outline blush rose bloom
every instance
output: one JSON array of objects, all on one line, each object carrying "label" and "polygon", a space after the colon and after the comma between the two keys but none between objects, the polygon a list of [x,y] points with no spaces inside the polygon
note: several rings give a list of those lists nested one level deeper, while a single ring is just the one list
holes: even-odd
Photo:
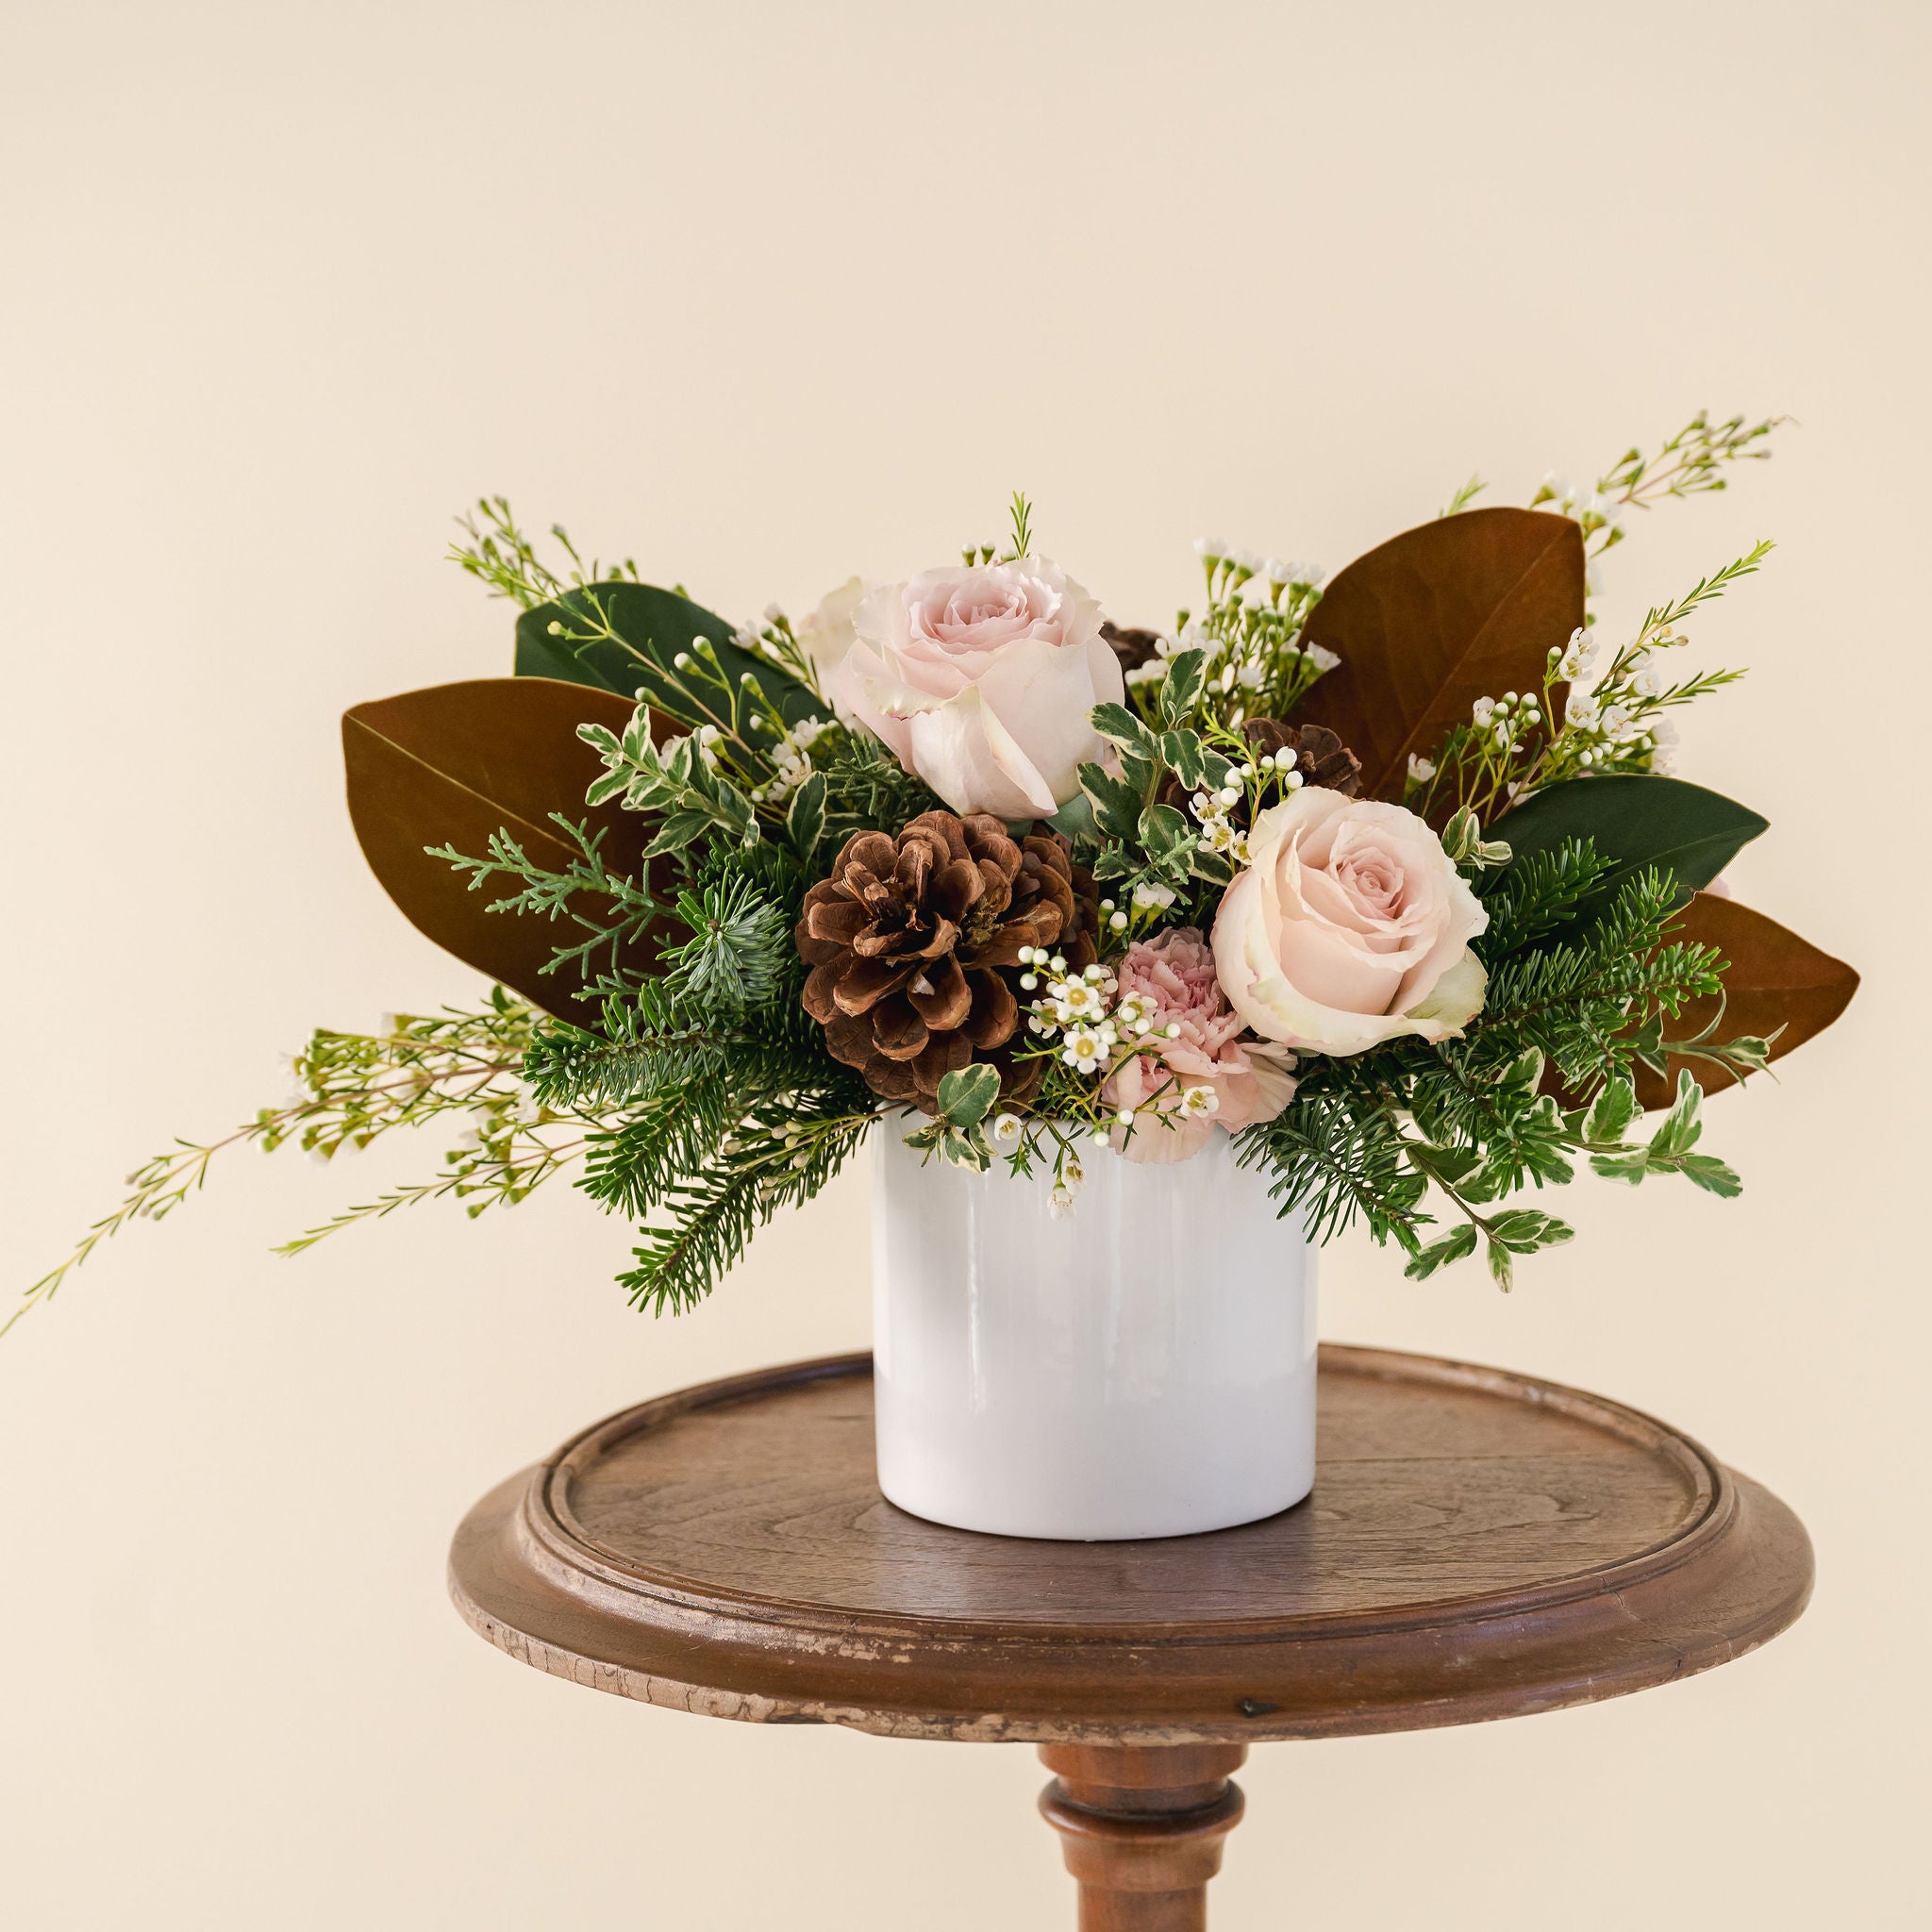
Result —
[{"label": "blush rose bloom", "polygon": [[1231,1007],[1259,1035],[1305,1050],[1347,1057],[1405,1034],[1435,1042],[1457,1036],[1483,1006],[1487,974],[1467,942],[1487,928],[1488,917],[1424,821],[1400,807],[1308,786],[1258,815],[1248,838],[1252,864],[1224,893],[1214,925],[1213,947],[1220,983]]},{"label": "blush rose bloom", "polygon": [[1049,815],[1079,793],[1078,764],[1106,758],[1108,749],[1088,721],[1096,703],[1124,699],[1124,678],[1118,658],[1101,636],[1101,608],[1080,586],[1045,559],[1026,558],[1013,562],[933,570],[867,594],[853,616],[855,640],[830,671],[824,688],[841,718],[870,729],[957,813],[989,812],[1009,822]]},{"label": "blush rose bloom", "polygon": [[[1228,1006],[1218,985],[1213,953],[1197,928],[1174,928],[1130,945],[1118,968],[1119,996],[1135,996],[1150,1004],[1157,1051],[1130,1058],[1106,1081],[1102,1096],[1112,1106],[1138,1108],[1150,1095],[1167,1088],[1153,1104],[1160,1118],[1140,1117],[1131,1130],[1118,1124],[1110,1131],[1114,1144],[1130,1161],[1174,1163],[1199,1153],[1217,1127],[1230,1132],[1277,1117],[1294,1094],[1293,1057],[1280,1044],[1241,1040],[1244,1023]],[[1191,1115],[1182,1108],[1182,1094],[1191,1088],[1208,1088],[1219,1104],[1212,1114]],[[1178,1038],[1161,1038],[1171,1024],[1179,1026]]]},{"label": "blush rose bloom", "polygon": [[867,585],[856,575],[822,598],[816,608],[798,623],[794,634],[808,662],[812,665],[823,688],[828,685],[831,675],[848,653],[855,637],[853,620],[867,592]]}]

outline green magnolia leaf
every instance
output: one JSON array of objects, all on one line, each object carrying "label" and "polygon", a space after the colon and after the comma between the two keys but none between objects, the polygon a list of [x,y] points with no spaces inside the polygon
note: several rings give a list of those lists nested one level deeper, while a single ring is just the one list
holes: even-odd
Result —
[{"label": "green magnolia leaf", "polygon": [[629,699],[643,691],[647,702],[681,716],[691,710],[691,699],[679,694],[666,676],[677,653],[690,651],[695,637],[709,641],[721,674],[737,689],[748,675],[763,693],[765,710],[774,712],[789,727],[822,708],[807,686],[770,660],[749,654],[733,642],[734,627],[722,618],[675,592],[630,582],[606,582],[571,591],[562,598],[523,612],[516,625],[515,672],[520,676],[541,676],[604,689]]},{"label": "green magnolia leaf", "polygon": [[997,1069],[982,1060],[947,1074],[940,1080],[937,1097],[940,1120],[949,1126],[961,1129],[975,1126],[993,1106],[1001,1088]]},{"label": "green magnolia leaf", "polygon": [[1768,821],[1747,808],[1707,789],[1660,775],[1611,775],[1573,779],[1538,793],[1495,821],[1490,829],[1509,844],[1516,864],[1533,854],[1557,851],[1569,840],[1589,840],[1611,866],[1579,908],[1585,914],[1601,908],[1630,876],[1653,867],[1674,874],[1683,903],[1718,874],[1742,845],[1766,830]]}]

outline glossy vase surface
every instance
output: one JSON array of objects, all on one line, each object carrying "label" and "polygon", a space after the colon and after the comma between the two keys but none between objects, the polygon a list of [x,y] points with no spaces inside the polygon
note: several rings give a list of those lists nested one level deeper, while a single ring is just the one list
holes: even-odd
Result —
[{"label": "glossy vase surface", "polygon": [[1084,1156],[1087,1177],[1070,1215],[1052,1215],[1050,1174],[1016,1179],[1000,1164],[979,1175],[919,1156],[891,1125],[874,1134],[874,1259],[875,1391],[879,1486],[894,1505],[936,1522],[993,1534],[1064,1540],[1125,1540],[1204,1532],[1266,1517],[1303,1500],[1313,1483],[1315,1427],[1315,1261],[1297,1217],[1278,1219],[1262,1176],[1237,1165],[1225,1134],[1181,1164],[1131,1163],[1102,1148]]}]

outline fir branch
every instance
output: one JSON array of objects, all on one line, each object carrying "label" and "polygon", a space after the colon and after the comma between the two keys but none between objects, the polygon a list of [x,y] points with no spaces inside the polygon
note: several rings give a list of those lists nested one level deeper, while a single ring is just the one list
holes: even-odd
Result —
[{"label": "fir branch", "polygon": [[799,1205],[815,1195],[841,1169],[884,1109],[869,1092],[857,1105],[849,1094],[811,1096],[786,1108],[782,1127],[753,1116],[719,1144],[715,1156],[703,1166],[689,1167],[658,1196],[668,1218],[642,1229],[643,1241],[635,1253],[638,1265],[620,1278],[634,1305],[658,1314],[687,1310],[703,1299],[741,1255],[753,1237],[781,1208]]},{"label": "fir branch", "polygon": [[[1302,1211],[1307,1238],[1320,1245],[1346,1231],[1359,1217],[1379,1245],[1392,1237],[1412,1253],[1419,1244],[1417,1229],[1430,1218],[1417,1211],[1426,1184],[1407,1164],[1407,1145],[1396,1113],[1382,1092],[1363,1088],[1346,1075],[1328,1090],[1303,1091],[1274,1121],[1246,1128],[1234,1139],[1239,1164],[1273,1169],[1270,1195],[1280,1203],[1279,1214]],[[1347,1064],[1330,1060],[1323,1072]]]}]

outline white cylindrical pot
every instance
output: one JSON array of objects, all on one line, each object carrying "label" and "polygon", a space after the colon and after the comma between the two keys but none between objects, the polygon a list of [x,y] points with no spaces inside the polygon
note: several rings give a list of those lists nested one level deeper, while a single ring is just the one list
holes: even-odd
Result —
[{"label": "white cylindrical pot", "polygon": [[1067,1218],[1050,1215],[1051,1173],[1017,1179],[1000,1164],[977,1175],[907,1148],[898,1123],[875,1130],[874,1224],[875,1399],[879,1487],[892,1503],[922,1517],[969,1530],[1058,1540],[1129,1540],[1208,1531],[1269,1516],[1304,1499],[1313,1483],[1315,1437],[1315,1261],[1298,1216],[1278,1219],[1262,1175],[1238,1166],[1224,1133],[1191,1160],[1174,1164],[1131,1163],[1102,1148],[1082,1156],[1088,1178]]}]

